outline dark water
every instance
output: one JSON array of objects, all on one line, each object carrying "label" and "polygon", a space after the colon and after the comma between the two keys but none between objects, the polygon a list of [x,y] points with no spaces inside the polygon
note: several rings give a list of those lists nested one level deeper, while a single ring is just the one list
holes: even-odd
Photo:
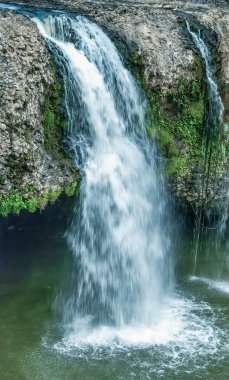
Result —
[{"label": "dark water", "polygon": [[[216,247],[215,238],[206,237],[202,242],[199,251],[196,277],[193,277],[193,262],[194,242],[191,234],[180,237],[182,246],[177,273],[177,282],[175,291],[165,302],[165,307],[156,328],[134,330],[120,333],[120,342],[109,341],[108,333],[100,332],[92,343],[92,337],[89,344],[79,343],[69,349],[61,343],[61,331],[58,327],[59,317],[55,310],[55,297],[64,288],[72,269],[72,258],[65,241],[64,234],[72,205],[67,200],[63,200],[43,213],[1,220],[0,251],[0,298],[1,302],[0,317],[0,380],[39,380],[136,379],[215,379],[224,380],[228,379],[229,363],[228,343],[229,309],[229,268],[228,242],[226,238]],[[124,339],[128,335],[129,343]]]}]

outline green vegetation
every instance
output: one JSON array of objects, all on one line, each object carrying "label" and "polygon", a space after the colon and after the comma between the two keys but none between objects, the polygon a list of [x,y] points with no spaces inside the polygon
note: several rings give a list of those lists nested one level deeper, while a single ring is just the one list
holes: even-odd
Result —
[{"label": "green vegetation", "polygon": [[33,185],[28,185],[24,188],[20,190],[13,191],[7,195],[0,195],[0,215],[5,216],[14,213],[18,214],[22,210],[26,210],[30,212],[34,212],[38,209],[42,209],[49,203],[54,202],[62,193],[68,196],[72,196],[79,191],[79,181],[75,180],[69,185],[63,188],[51,189],[45,191],[40,195],[36,194],[36,190],[34,189]]},{"label": "green vegetation", "polygon": [[156,140],[159,148],[167,159],[165,171],[169,174],[176,173],[180,175],[185,175],[190,172],[194,165],[198,165],[202,160],[202,145],[205,113],[206,89],[204,70],[201,60],[196,56],[193,66],[193,72],[192,79],[181,78],[175,91],[168,93],[163,93],[150,89],[144,76],[145,61],[137,51],[130,54],[126,62],[133,72],[147,96],[149,102],[149,106],[147,118],[147,128],[148,134]]},{"label": "green vegetation", "polygon": [[[14,184],[14,190],[6,195],[0,194],[0,215],[5,216],[14,213],[18,214],[22,210],[26,210],[30,212],[34,212],[38,209],[43,209],[48,203],[52,203],[62,194],[69,196],[76,194],[79,188],[78,171],[72,167],[72,173],[76,179],[72,183],[65,187],[45,190],[42,194],[31,185],[21,187],[22,179],[25,172],[29,173],[30,169],[28,163],[30,158],[25,154],[21,154],[20,157],[10,154],[7,159],[7,165],[10,170],[10,175],[11,179]],[[44,148],[51,153],[54,158],[61,163],[66,163],[68,159],[63,147],[63,143],[67,128],[67,118],[62,110],[63,100],[63,85],[61,80],[58,75],[55,63],[51,58],[52,75],[54,80],[47,90],[44,104],[43,115],[44,137]],[[25,130],[25,138],[28,143],[31,139],[31,131]],[[4,177],[0,177],[0,185],[4,183]]]},{"label": "green vegetation", "polygon": [[63,147],[64,136],[65,137],[68,124],[66,116],[62,109],[63,101],[63,84],[58,74],[55,63],[51,60],[52,74],[54,81],[47,90],[47,94],[45,100],[43,114],[44,138],[44,145],[45,149],[51,153],[55,159],[60,159],[67,157]]}]

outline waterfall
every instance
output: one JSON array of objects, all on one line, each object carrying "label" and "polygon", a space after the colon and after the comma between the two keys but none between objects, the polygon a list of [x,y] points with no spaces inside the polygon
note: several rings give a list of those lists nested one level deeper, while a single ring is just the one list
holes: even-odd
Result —
[{"label": "waterfall", "polygon": [[[223,119],[224,107],[222,100],[220,96],[217,84],[214,79],[215,73],[212,56],[208,48],[201,37],[200,32],[196,33],[192,31],[187,20],[186,22],[187,28],[196,46],[205,65],[206,71],[207,87],[208,95],[205,122],[203,154],[204,154],[204,162],[202,174],[201,196],[204,207],[204,200],[205,196],[209,198],[214,197],[219,190],[219,180],[223,184],[221,185],[225,190],[225,194],[228,187],[229,179],[225,173],[221,174],[220,171],[220,166],[226,164],[227,161],[226,148],[227,129]],[[229,190],[226,195],[226,201],[219,201],[218,203],[216,212],[217,216],[217,221],[214,228],[216,228],[220,234],[225,230],[229,216],[228,212]],[[212,213],[210,213],[210,218],[212,218]]]},{"label": "waterfall", "polygon": [[73,331],[77,331],[81,322],[91,328],[100,325],[107,325],[120,327],[135,323],[150,324],[158,313],[163,297],[172,282],[172,260],[169,254],[170,246],[168,208],[163,182],[156,160],[154,147],[147,139],[145,128],[145,116],[147,104],[135,80],[125,67],[117,50],[105,33],[97,25],[82,17],[70,17],[64,14],[49,15],[43,22],[36,19],[39,28],[55,55],[63,74],[65,91],[65,102],[69,120],[69,145],[75,164],[80,167],[82,181],[79,204],[75,207],[74,215],[71,227],[67,234],[68,242],[74,255],[75,264],[72,276],[71,294],[63,304],[65,324]]}]

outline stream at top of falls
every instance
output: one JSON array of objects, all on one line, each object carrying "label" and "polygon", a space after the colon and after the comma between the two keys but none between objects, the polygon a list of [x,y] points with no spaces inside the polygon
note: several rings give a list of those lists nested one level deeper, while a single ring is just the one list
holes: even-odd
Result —
[{"label": "stream at top of falls", "polygon": [[[162,175],[161,161],[153,144],[147,138],[145,130],[147,103],[135,80],[126,68],[116,48],[101,28],[85,18],[60,12],[34,17],[30,14],[53,53],[64,80],[65,104],[69,122],[67,142],[71,156],[81,172],[81,188],[74,205],[65,199],[40,214],[10,218],[0,223],[0,258],[1,262],[0,293],[4,303],[0,313],[0,335],[4,342],[1,348],[0,377],[6,380],[63,380],[138,379],[227,380],[228,370],[229,281],[228,238],[223,236],[217,248],[207,236],[203,237],[199,248],[198,267],[193,276],[193,251],[195,243],[191,234],[176,227],[170,201],[167,196]],[[70,217],[71,223],[65,222]]]}]

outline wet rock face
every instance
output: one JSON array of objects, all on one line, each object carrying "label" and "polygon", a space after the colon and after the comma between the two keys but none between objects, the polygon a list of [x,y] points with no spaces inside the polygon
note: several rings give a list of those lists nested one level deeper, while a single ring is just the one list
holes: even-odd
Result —
[{"label": "wet rock face", "polygon": [[[229,120],[229,60],[228,56],[229,26],[229,8],[227,0],[169,0],[90,0],[39,0],[35,2],[30,0],[25,0],[20,2],[26,5],[40,7],[70,10],[91,18],[102,26],[116,38],[120,38],[132,50],[137,50],[144,58],[146,65],[145,75],[150,86],[154,89],[158,89],[162,91],[170,91],[171,87],[176,87],[181,76],[192,77],[193,55],[191,41],[185,30],[184,23],[185,18],[193,18],[197,24],[209,28],[209,33],[215,31],[217,38],[217,48],[221,58],[219,74],[219,80],[221,91],[225,106],[225,120]],[[11,0],[11,3],[17,3],[17,0]]]},{"label": "wet rock face", "polygon": [[147,13],[143,10],[134,11],[126,13],[124,8],[118,15],[116,10],[111,12],[111,22],[104,22],[101,15],[96,15],[96,21],[101,25],[105,26],[108,30],[112,27],[112,32],[125,41],[130,51],[135,51],[143,57],[145,70],[144,75],[149,85],[152,89],[159,90],[163,92],[167,92],[176,87],[181,76],[185,75],[190,79],[192,76],[192,69],[194,56],[191,49],[188,45],[186,36],[182,32],[184,23],[180,23],[179,16],[171,12],[166,14],[160,9],[149,9]]},{"label": "wet rock face", "polygon": [[[194,69],[197,51],[185,27],[185,18],[190,19],[197,28],[201,27],[216,62],[218,82],[225,108],[225,120],[229,122],[229,9],[227,0],[194,0],[190,1],[178,0],[114,0],[93,1],[77,0],[39,0],[35,2],[31,0],[25,0],[19,2],[31,6],[69,10],[88,17],[105,29],[118,47],[134,53],[135,65],[140,65],[144,70],[143,75],[149,88],[157,93],[168,94],[175,91],[179,92],[179,84],[181,80],[194,80],[196,73]],[[6,194],[16,187],[32,183],[38,191],[48,188],[61,186],[73,179],[68,166],[58,161],[44,149],[43,107],[45,100],[46,90],[54,81],[50,64],[49,53],[37,30],[36,25],[21,15],[12,12],[0,11],[0,142],[2,148],[0,152],[0,193]],[[186,176],[173,175],[169,184],[172,191],[182,203],[189,202],[196,204],[199,192],[199,176],[194,172]],[[176,112],[167,107],[172,120],[177,118]],[[189,151],[184,143],[183,151]],[[140,56],[143,61],[136,62]],[[11,4],[19,1],[11,0]],[[219,182],[219,188],[223,188]]]},{"label": "wet rock face", "polygon": [[[90,17],[105,29],[118,46],[119,41],[127,46],[128,51],[137,52],[136,58],[142,56],[144,69],[143,75],[151,91],[165,95],[175,93],[179,99],[180,83],[199,79],[195,69],[198,53],[188,32],[185,25],[185,19],[189,20],[193,28],[200,28],[204,39],[212,53],[217,71],[217,80],[225,108],[225,121],[229,121],[229,11],[228,2],[224,0],[199,0],[189,1],[147,0],[93,1],[59,0],[56,4],[62,8],[74,10],[78,13]],[[168,183],[170,190],[182,206],[200,206],[202,202],[210,207],[214,206],[218,202],[227,199],[228,179],[225,183],[224,177],[229,175],[223,170],[223,174],[216,180],[209,181],[208,190],[200,200],[202,174],[195,171],[195,163],[190,171],[184,174],[178,173],[169,176]],[[172,120],[179,118],[177,110],[170,107],[165,101],[164,107]],[[189,149],[185,141],[177,142],[185,146],[180,151],[184,156]],[[205,71],[203,67],[201,82],[205,81]],[[135,65],[139,65],[136,59]],[[199,161],[198,165],[203,166]]]},{"label": "wet rock face", "polygon": [[[226,16],[222,19],[220,32],[221,32],[220,37],[220,44],[219,49],[221,56],[221,66],[219,76],[222,98],[224,103],[225,111],[225,120],[228,124],[229,122],[229,16],[226,17]],[[228,3],[228,7],[229,9],[229,5]]]},{"label": "wet rock face", "polygon": [[0,147],[0,194],[4,195],[30,185],[38,195],[48,189],[53,189],[67,185],[73,180],[70,170],[51,156],[44,148],[43,109],[47,90],[54,80],[50,63],[50,55],[34,23],[22,15],[8,11],[0,10]]},{"label": "wet rock face", "polygon": [[[58,0],[54,5],[73,10],[90,17],[117,37],[124,40],[130,50],[137,50],[145,59],[145,76],[149,85],[154,89],[158,89],[164,92],[170,91],[177,86],[181,77],[191,78],[194,58],[192,41],[186,31],[184,20],[191,18],[196,25],[202,29],[206,29],[205,35],[209,37],[210,49],[218,51],[220,58],[218,78],[225,107],[225,119],[229,121],[229,41],[229,5],[227,0],[194,0],[190,1],[180,0],[169,1],[165,0],[124,0],[114,1],[108,0],[100,1]],[[53,3],[49,1],[49,6]]]}]

